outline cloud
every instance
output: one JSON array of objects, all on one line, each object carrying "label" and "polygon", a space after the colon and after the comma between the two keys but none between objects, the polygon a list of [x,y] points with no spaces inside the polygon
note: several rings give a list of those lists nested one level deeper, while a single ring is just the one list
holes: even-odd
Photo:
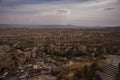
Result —
[{"label": "cloud", "polygon": [[[120,15],[119,17],[120,11],[120,7],[116,7],[119,6],[117,0],[81,0],[52,0],[52,2],[50,2],[51,0],[15,0],[4,0],[7,2],[9,1],[9,3],[15,1],[13,2],[19,1],[24,2],[26,3],[20,3],[19,5],[13,6],[0,6],[0,23],[9,23],[28,24],[66,24],[89,25],[93,25],[116,24],[120,24]],[[114,11],[107,11],[109,10],[113,10]],[[105,8],[106,10],[106,11],[104,10]],[[113,9],[114,7],[114,10]]]},{"label": "cloud", "polygon": [[62,16],[66,15],[70,15],[71,14],[71,10],[69,9],[57,9],[56,11],[56,15],[64,15]]},{"label": "cloud", "polygon": [[[42,9],[39,15],[42,16],[52,16],[56,17],[61,16],[69,16],[71,14],[71,10],[69,9],[64,9],[66,8],[60,9],[56,9],[56,7],[52,8],[54,7],[50,8],[47,10],[43,9],[43,11]],[[58,6],[57,8],[59,8]]]},{"label": "cloud", "polygon": [[70,3],[83,2],[90,1],[88,0],[0,0],[0,4],[3,6],[9,6],[10,7],[23,5],[28,4],[38,4],[51,3]]},{"label": "cloud", "polygon": [[117,8],[112,7],[108,7],[110,8],[104,8],[104,10],[113,10]]}]

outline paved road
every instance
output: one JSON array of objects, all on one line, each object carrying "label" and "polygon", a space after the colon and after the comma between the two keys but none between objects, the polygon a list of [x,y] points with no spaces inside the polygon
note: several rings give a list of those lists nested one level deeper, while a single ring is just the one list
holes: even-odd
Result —
[{"label": "paved road", "polygon": [[106,67],[105,67],[103,72],[100,73],[101,76],[103,80],[115,80],[118,72],[118,67],[114,65],[106,63]]},{"label": "paved road", "polygon": [[100,74],[102,78],[102,80],[114,80],[114,79],[110,77],[110,76],[105,73],[101,72]]}]

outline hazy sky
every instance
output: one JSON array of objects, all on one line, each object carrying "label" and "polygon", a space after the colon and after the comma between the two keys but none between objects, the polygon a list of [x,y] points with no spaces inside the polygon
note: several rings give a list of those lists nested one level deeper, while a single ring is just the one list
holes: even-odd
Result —
[{"label": "hazy sky", "polygon": [[109,26],[116,25],[120,25],[120,0],[0,0],[0,24],[39,24],[43,25],[48,24],[69,24],[76,25],[95,26],[100,25],[98,26],[105,25],[111,25]]}]

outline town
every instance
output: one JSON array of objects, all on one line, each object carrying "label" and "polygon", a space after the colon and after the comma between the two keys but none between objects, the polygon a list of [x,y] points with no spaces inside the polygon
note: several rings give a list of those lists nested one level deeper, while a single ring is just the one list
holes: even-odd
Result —
[{"label": "town", "polygon": [[[0,80],[109,80],[118,80],[120,79],[120,77],[117,77],[118,79],[115,77],[120,75],[118,67],[120,62],[119,55],[120,57],[120,27],[97,28],[50,28],[52,29],[46,28],[19,28],[11,27],[13,28],[7,27],[0,27]],[[112,71],[115,73],[108,72],[108,65],[110,65],[115,68],[116,72]],[[86,74],[85,76],[84,70],[82,73],[82,68],[88,71],[88,75]],[[102,75],[105,74],[110,77],[107,78],[109,79],[102,78],[106,75]]]}]

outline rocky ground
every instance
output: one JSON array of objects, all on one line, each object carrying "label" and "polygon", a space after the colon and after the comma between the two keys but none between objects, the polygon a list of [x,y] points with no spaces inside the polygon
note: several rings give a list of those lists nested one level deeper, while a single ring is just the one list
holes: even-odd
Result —
[{"label": "rocky ground", "polygon": [[[106,55],[112,54],[115,55],[120,55],[120,28],[118,27],[114,28],[88,29],[42,29],[12,28],[3,28],[3,26],[0,30],[0,79],[5,80],[54,80],[58,79],[58,75],[62,77],[60,80],[66,80],[68,79],[64,79],[64,76],[61,76],[62,71],[66,71],[67,68],[73,65],[85,63],[91,63],[91,64],[97,61],[105,60]],[[77,73],[73,69],[71,73],[71,67],[70,70],[71,74],[67,75],[66,72],[64,74],[67,76],[71,76],[73,78],[69,79],[70,80],[77,76],[73,76]],[[82,70],[75,66],[77,68],[73,68],[75,69]],[[80,74],[83,75],[80,77],[85,77],[84,74]],[[88,64],[88,69],[91,68]],[[88,76],[90,76],[89,75],[85,75]],[[96,77],[91,77],[94,78]],[[89,74],[89,70],[88,73]]]}]

